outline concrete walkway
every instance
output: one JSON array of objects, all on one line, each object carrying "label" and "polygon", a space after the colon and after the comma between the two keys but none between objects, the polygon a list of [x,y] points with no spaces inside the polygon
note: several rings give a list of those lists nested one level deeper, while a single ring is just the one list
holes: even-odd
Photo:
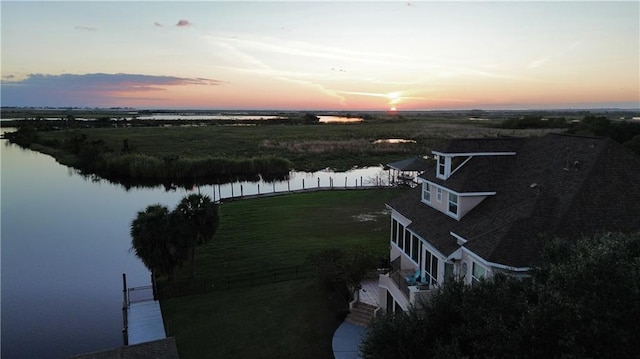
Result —
[{"label": "concrete walkway", "polygon": [[360,358],[359,353],[359,346],[366,330],[365,327],[352,324],[344,321],[338,328],[334,334],[332,342],[332,346],[335,359],[356,359]]},{"label": "concrete walkway", "polygon": [[[359,353],[359,347],[364,335],[366,331],[366,327],[353,324],[345,321],[338,328],[334,334],[332,341],[332,345],[335,359],[356,359],[360,358]],[[379,289],[377,277],[370,279],[366,279],[361,282],[361,287],[359,294],[360,301],[369,305],[379,306],[378,299],[378,291]]]}]

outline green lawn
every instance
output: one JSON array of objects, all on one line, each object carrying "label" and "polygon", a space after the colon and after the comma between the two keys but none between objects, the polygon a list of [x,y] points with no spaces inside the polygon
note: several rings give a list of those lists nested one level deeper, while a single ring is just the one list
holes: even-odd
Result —
[{"label": "green lawn", "polygon": [[[225,203],[221,205],[220,227],[213,241],[197,250],[197,276],[205,278],[218,278],[227,273],[253,271],[259,272],[278,267],[303,264],[309,253],[325,248],[350,248],[364,246],[380,255],[388,254],[389,215],[385,212],[384,202],[402,192],[398,189],[334,191],[298,194]],[[334,332],[340,323],[335,310],[336,301],[314,279],[310,278],[238,288],[200,295],[163,300],[162,307],[168,335],[175,336],[181,358],[277,358],[281,357],[300,358],[332,358],[331,340]]]}]

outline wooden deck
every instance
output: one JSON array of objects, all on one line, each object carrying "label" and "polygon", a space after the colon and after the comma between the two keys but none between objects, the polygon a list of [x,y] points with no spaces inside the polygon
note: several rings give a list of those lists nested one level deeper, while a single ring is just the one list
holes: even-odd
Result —
[{"label": "wooden deck", "polygon": [[361,287],[359,294],[359,298],[360,302],[379,307],[379,293],[378,278],[372,279],[366,279],[361,282],[362,289]]}]

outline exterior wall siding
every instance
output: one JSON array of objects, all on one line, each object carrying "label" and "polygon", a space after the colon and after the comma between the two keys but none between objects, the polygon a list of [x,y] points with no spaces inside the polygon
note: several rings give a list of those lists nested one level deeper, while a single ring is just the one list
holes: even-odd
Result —
[{"label": "exterior wall siding", "polygon": [[458,209],[459,218],[461,218],[470,211],[488,196],[459,196]]},{"label": "exterior wall siding", "polygon": [[467,270],[464,273],[460,272],[459,274],[463,279],[464,284],[472,284],[472,279],[473,261],[485,268],[485,278],[490,278],[494,272],[493,268],[484,264],[475,257],[471,255],[467,252],[463,250],[462,255],[461,263],[459,265],[460,271],[462,268],[464,263],[466,263]]},{"label": "exterior wall siding", "polygon": [[396,285],[390,277],[386,275],[379,275],[379,287],[383,289],[379,291],[379,302],[382,308],[386,308],[387,304],[387,292],[392,296],[394,301],[400,305],[404,311],[409,310],[409,301]]}]

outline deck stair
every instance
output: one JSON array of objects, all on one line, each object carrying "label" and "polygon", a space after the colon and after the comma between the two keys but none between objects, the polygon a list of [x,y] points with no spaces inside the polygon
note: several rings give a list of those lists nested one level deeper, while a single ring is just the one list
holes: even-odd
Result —
[{"label": "deck stair", "polygon": [[361,326],[368,327],[373,319],[374,317],[374,312],[377,308],[376,306],[360,302],[356,302],[345,320],[350,323]]}]

